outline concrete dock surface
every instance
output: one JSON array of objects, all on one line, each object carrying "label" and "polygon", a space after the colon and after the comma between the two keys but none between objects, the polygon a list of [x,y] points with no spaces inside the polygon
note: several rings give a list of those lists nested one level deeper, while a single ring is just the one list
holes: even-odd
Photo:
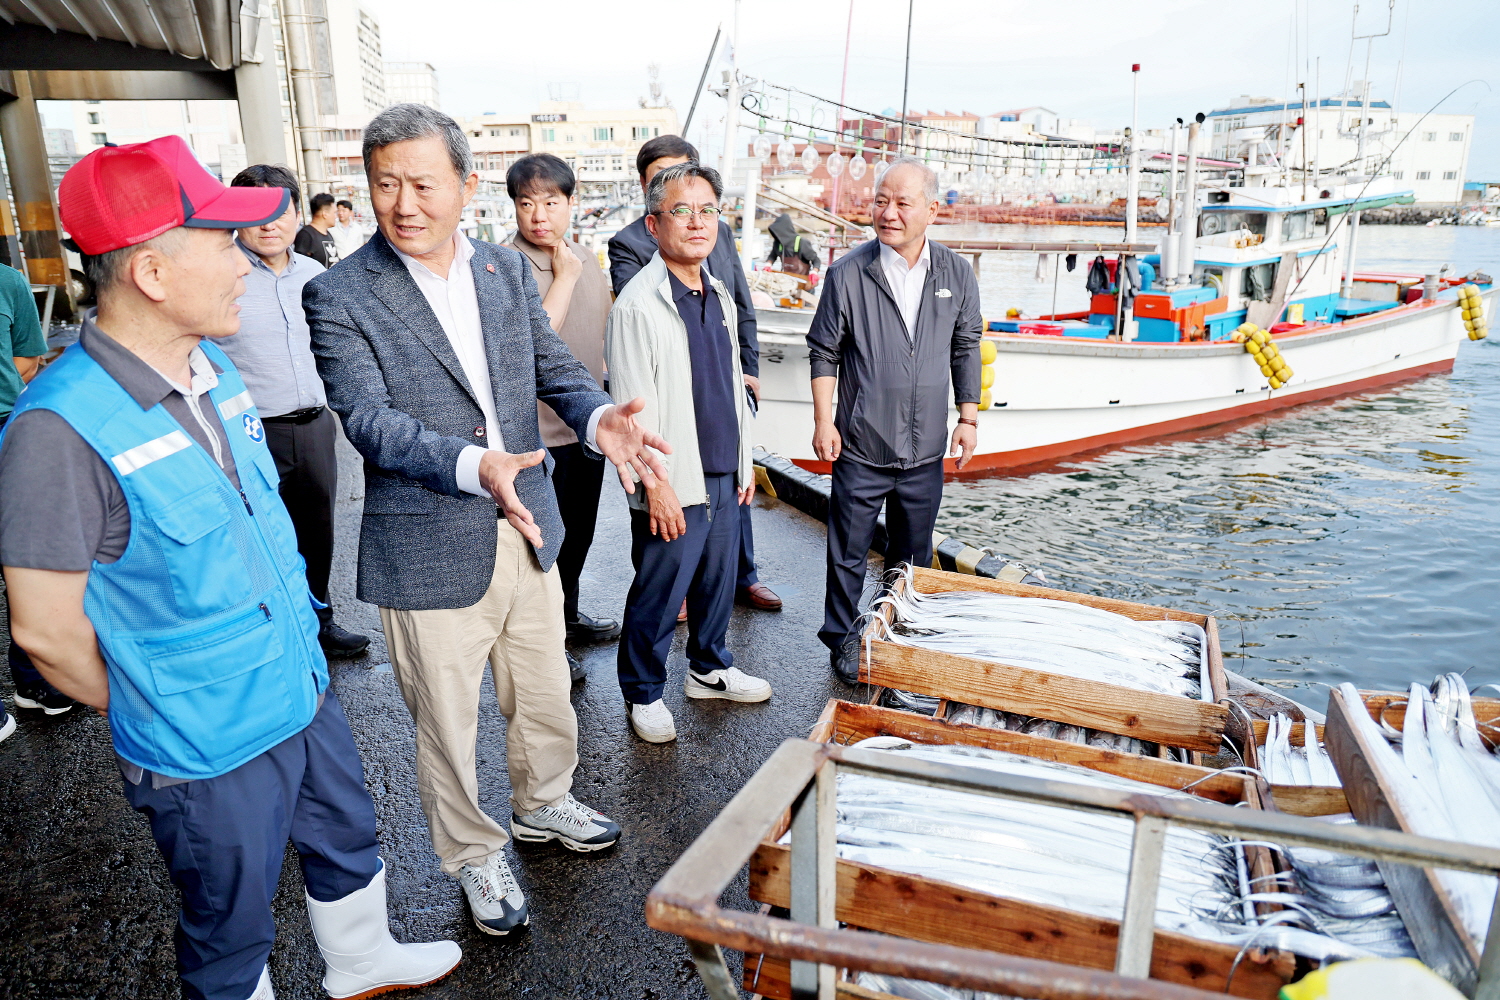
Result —
[{"label": "concrete dock surface", "polygon": [[[594,855],[574,854],[554,844],[506,850],[531,906],[531,928],[508,938],[489,937],[474,928],[458,882],[444,875],[431,848],[416,789],[413,727],[394,680],[375,608],[354,600],[356,544],[363,487],[357,454],[341,440],[338,539],[332,593],[339,623],[373,637],[366,656],[331,663],[332,687],[344,705],[362,755],[389,874],[391,925],[399,940],[456,939],[464,949],[464,960],[448,980],[424,990],[394,994],[443,1000],[491,998],[660,1000],[705,996],[682,941],[647,928],[642,905],[650,888],[784,738],[806,736],[828,698],[855,694],[830,674],[826,651],[814,636],[821,622],[824,566],[822,524],[775,500],[758,495],[754,517],[760,577],[785,599],[781,613],[736,607],[728,636],[738,666],[773,683],[773,698],[759,706],[684,699],[682,692],[686,628],[678,629],[666,697],[679,733],[677,742],[651,746],[630,732],[615,674],[615,643],[576,648],[590,675],[573,689],[582,756],[573,794],[621,823],[623,838],[614,849]],[[0,745],[0,998],[23,1000],[166,1000],[179,996],[172,941],[178,898],[144,820],[126,805],[106,723],[90,710],[54,718],[23,711],[15,734]],[[300,871],[289,848],[275,905],[278,939],[269,964],[281,1000],[320,1000],[323,966],[307,924]],[[632,574],[626,496],[613,475],[607,474],[595,543],[582,582],[581,608],[588,613],[619,618]],[[505,763],[505,729],[487,677],[479,718],[478,763],[482,806],[502,824],[509,819],[509,783]],[[742,881],[725,893],[724,904],[749,908]],[[10,675],[0,670],[0,693],[10,705]]]}]

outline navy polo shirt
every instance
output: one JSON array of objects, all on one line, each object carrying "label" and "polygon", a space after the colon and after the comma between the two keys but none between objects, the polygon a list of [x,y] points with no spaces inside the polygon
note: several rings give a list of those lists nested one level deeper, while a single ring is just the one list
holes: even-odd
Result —
[{"label": "navy polo shirt", "polygon": [[701,272],[702,292],[692,290],[669,271],[673,299],[686,326],[690,357],[694,410],[700,457],[705,475],[737,473],[739,462],[738,417],[734,382],[733,353],[737,346],[728,329],[717,294],[714,290],[707,271]]}]

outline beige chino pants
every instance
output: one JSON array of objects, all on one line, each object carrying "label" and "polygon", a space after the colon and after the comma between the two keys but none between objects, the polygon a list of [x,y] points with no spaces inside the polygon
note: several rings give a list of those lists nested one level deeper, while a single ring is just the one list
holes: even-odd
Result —
[{"label": "beige chino pants", "polygon": [[479,808],[476,766],[477,712],[486,659],[491,671],[501,713],[507,719],[507,754],[514,811],[524,813],[560,802],[569,791],[577,761],[577,722],[570,700],[570,679],[564,652],[563,595],[556,567],[544,574],[526,540],[504,520],[500,520],[494,574],[481,601],[468,608],[416,611],[380,608],[394,673],[416,726],[418,787],[433,846],[447,873],[456,875],[464,864],[480,864],[509,841],[507,830]]}]

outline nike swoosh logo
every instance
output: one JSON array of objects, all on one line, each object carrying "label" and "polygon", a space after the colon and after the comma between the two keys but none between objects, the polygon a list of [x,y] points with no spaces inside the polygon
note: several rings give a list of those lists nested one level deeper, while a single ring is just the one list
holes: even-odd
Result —
[{"label": "nike swoosh logo", "polygon": [[711,682],[698,675],[694,674],[693,679],[696,683],[704,687],[719,691],[727,691],[727,680],[720,678],[719,680]]}]

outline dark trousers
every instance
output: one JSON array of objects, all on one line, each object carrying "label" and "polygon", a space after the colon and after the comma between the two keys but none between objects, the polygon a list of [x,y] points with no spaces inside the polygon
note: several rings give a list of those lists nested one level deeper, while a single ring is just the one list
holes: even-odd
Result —
[{"label": "dark trousers", "polygon": [[333,521],[334,499],[337,482],[337,461],[336,457],[337,417],[326,407],[316,418],[301,424],[272,417],[263,420],[267,444],[275,460],[280,478],[279,491],[295,528],[299,550],[306,563],[306,574],[310,591],[321,603],[327,603],[334,540]]},{"label": "dark trousers", "polygon": [[617,662],[620,686],[627,702],[646,705],[662,698],[678,609],[687,598],[689,636],[687,654],[690,666],[702,673],[731,666],[734,659],[725,645],[739,559],[740,521],[744,512],[738,504],[734,474],[705,476],[708,502],[685,508],[686,533],[669,543],[649,531],[649,518],[643,511],[631,510],[632,558],[636,573],[627,597]]},{"label": "dark trousers", "polygon": [[125,781],[124,792],[131,805],[145,815],[183,901],[174,940],[184,996],[192,1000],[244,1000],[252,993],[276,936],[271,906],[289,838],[297,849],[308,894],[322,902],[336,901],[368,885],[380,868],[373,804],[365,785],[360,759],[341,706],[330,691],[308,728],[224,775],[154,789],[149,773],[138,785]]},{"label": "dark trousers", "polygon": [[756,566],[750,508],[746,507],[741,513],[739,547],[737,588],[742,590],[751,586],[758,582],[758,571]]},{"label": "dark trousers", "polygon": [[33,664],[28,654],[12,640],[9,648],[8,662],[13,682],[16,687],[38,683],[47,683],[40,673]]},{"label": "dark trousers", "polygon": [[824,624],[818,638],[833,650],[852,637],[877,518],[884,503],[887,545],[884,557],[887,568],[904,561],[927,566],[932,560],[932,535],[942,495],[943,464],[940,460],[909,469],[876,468],[845,458],[833,462],[831,494],[827,525],[827,570]]},{"label": "dark trousers", "polygon": [[572,623],[578,619],[579,581],[595,532],[600,494],[606,461],[586,455],[583,444],[573,443],[548,449],[555,462],[552,480],[565,533],[556,561],[564,597],[564,621]]}]

